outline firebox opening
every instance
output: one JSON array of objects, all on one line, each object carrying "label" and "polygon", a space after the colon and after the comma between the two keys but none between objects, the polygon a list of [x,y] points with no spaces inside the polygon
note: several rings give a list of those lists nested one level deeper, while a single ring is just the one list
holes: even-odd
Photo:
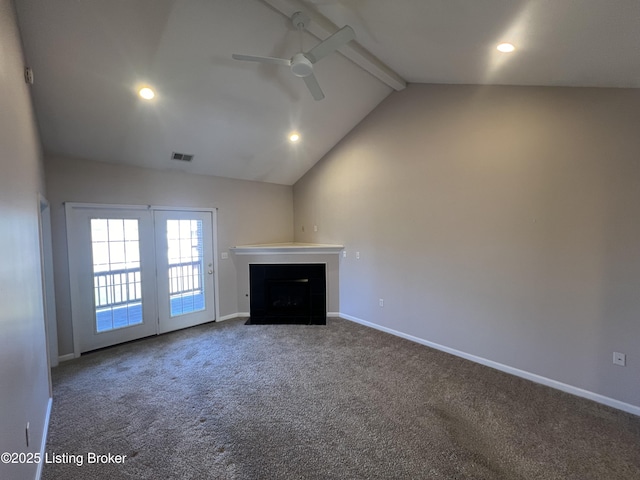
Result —
[{"label": "firebox opening", "polygon": [[250,318],[247,324],[305,324],[322,325],[326,324],[326,269],[324,264],[250,264]]}]

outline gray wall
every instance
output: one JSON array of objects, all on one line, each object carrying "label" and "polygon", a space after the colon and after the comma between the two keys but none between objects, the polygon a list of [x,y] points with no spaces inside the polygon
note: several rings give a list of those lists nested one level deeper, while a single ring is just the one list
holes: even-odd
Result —
[{"label": "gray wall", "polygon": [[[39,452],[42,443],[49,393],[48,372],[43,304],[38,223],[39,192],[44,193],[40,150],[28,88],[23,79],[24,62],[12,2],[8,0],[0,0],[0,306],[0,414],[0,452]],[[0,478],[10,480],[35,478],[37,466],[33,464],[11,465],[0,463]],[[26,448],[25,431],[26,423],[30,422],[31,444]]]},{"label": "gray wall", "polygon": [[[52,156],[45,156],[45,165],[48,196],[51,206],[59,348],[60,355],[70,354],[73,350],[66,229],[63,202],[81,202],[92,203],[217,208],[217,228],[219,253],[241,244],[287,242],[292,240],[293,232],[292,188],[288,186],[188,174],[175,171],[155,170]],[[236,270],[231,258],[224,260],[218,258],[220,296],[219,303],[221,317],[239,312]]]},{"label": "gray wall", "polygon": [[[340,312],[457,350],[640,407],[640,90],[410,85],[405,91],[392,94],[370,115],[294,186],[295,241],[345,244],[348,256],[340,266]],[[612,365],[613,351],[627,353],[627,368]],[[378,306],[378,298],[385,298],[384,308]]]}]

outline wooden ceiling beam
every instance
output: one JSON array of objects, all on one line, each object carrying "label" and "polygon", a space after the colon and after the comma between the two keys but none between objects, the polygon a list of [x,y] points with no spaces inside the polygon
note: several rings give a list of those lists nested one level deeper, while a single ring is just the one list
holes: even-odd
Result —
[{"label": "wooden ceiling beam", "polygon": [[[338,49],[341,54],[390,87],[398,91],[406,88],[406,81],[398,74],[354,40]],[[311,20],[310,25],[305,29],[310,33],[319,39],[324,40],[340,28],[327,18],[321,14],[308,8],[305,4],[297,0],[261,0],[265,3],[289,18],[296,12],[301,11],[308,15]]]}]

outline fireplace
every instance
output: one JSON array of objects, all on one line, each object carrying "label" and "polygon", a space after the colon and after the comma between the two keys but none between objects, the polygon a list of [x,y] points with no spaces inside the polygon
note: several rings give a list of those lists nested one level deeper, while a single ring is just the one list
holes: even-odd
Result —
[{"label": "fireplace", "polygon": [[249,264],[250,280],[250,318],[247,324],[295,324],[326,325],[326,269],[324,264]]}]

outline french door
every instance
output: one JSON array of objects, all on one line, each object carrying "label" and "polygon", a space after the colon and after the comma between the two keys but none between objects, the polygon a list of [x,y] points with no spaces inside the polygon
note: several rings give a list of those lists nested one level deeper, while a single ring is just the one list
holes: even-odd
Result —
[{"label": "french door", "polygon": [[214,283],[213,271],[212,222],[211,212],[178,211],[159,211],[154,211],[157,255],[156,263],[158,272],[157,281],[159,320],[159,333],[162,333],[203,323],[215,318],[215,313],[213,301]]},{"label": "french door", "polygon": [[67,204],[67,227],[74,341],[74,350],[76,354],[148,336],[215,320],[213,252],[213,213],[209,211],[191,211],[163,210],[146,207],[116,207]]}]

